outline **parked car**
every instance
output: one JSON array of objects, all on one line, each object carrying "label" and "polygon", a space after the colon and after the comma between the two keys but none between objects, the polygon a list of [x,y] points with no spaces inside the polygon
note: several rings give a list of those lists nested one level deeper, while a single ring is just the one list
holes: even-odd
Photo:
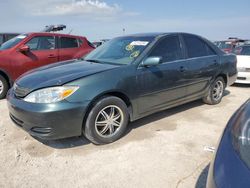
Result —
[{"label": "parked car", "polygon": [[250,133],[249,135],[250,127],[250,99],[236,111],[229,121],[224,131],[214,158],[210,164],[209,172],[207,182],[207,188],[231,188],[237,187],[242,188],[246,188],[250,187]]},{"label": "parked car", "polygon": [[250,40],[247,40],[243,43],[246,45],[250,45]]},{"label": "parked car", "polygon": [[53,33],[28,33],[19,35],[1,45],[0,50],[0,99],[4,98],[9,88],[18,77],[22,74],[32,69],[45,65],[60,61],[79,58],[88,53],[94,49],[85,37]]},{"label": "parked car", "polygon": [[5,42],[17,36],[18,35],[20,34],[17,33],[0,33],[0,46]]},{"label": "parked car", "polygon": [[237,56],[237,64],[238,74],[237,79],[235,83],[250,84],[250,45],[243,45],[235,48],[234,52]]},{"label": "parked car", "polygon": [[221,41],[215,41],[214,44],[220,48],[222,50],[227,53],[232,53],[234,51],[235,47],[240,46],[238,45],[243,45],[247,40],[231,37],[230,36],[227,40]]},{"label": "parked car", "polygon": [[206,39],[192,34],[178,33],[156,33],[154,34],[142,34],[125,36],[116,38],[95,49],[82,60],[74,60],[40,68],[24,75],[15,82],[14,86],[9,92],[7,97],[10,116],[13,121],[32,135],[44,139],[57,139],[84,134],[90,141],[96,144],[104,144],[112,142],[120,138],[124,133],[129,121],[133,121],[159,111],[202,98],[205,103],[212,104],[217,104],[221,101],[225,87],[234,83],[237,74],[236,63],[236,56],[232,54],[226,54]]},{"label": "parked car", "polygon": [[227,53],[231,53],[235,47],[235,44],[231,41],[221,41],[218,43],[218,47],[222,50]]}]

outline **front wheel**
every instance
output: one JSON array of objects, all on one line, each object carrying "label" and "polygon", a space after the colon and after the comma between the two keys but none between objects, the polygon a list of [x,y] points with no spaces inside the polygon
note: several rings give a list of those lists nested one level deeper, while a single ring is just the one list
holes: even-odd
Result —
[{"label": "front wheel", "polygon": [[203,98],[204,103],[206,103],[212,105],[220,103],[224,93],[225,87],[225,82],[223,78],[222,77],[218,77],[211,85],[208,93],[207,96]]},{"label": "front wheel", "polygon": [[129,117],[129,115],[127,107],[125,103],[119,98],[111,96],[108,96],[103,98],[96,102],[90,111],[86,120],[85,127],[83,128],[83,132],[86,138],[95,144],[107,144],[115,141],[121,137],[125,131],[128,123]]}]

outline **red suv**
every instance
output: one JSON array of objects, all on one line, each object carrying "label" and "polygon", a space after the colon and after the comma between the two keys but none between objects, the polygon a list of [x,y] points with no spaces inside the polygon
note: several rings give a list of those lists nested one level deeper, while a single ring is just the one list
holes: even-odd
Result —
[{"label": "red suv", "polygon": [[29,33],[19,35],[1,45],[0,50],[0,99],[4,98],[9,88],[18,77],[22,74],[30,70],[38,67],[56,62],[61,61],[80,58],[94,49],[92,45],[85,37],[54,33]]}]

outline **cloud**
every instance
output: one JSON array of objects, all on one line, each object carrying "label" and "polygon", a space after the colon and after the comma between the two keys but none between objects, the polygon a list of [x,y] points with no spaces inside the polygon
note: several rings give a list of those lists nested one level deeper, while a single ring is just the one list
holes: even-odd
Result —
[{"label": "cloud", "polygon": [[244,38],[249,38],[249,33],[247,32],[250,28],[246,23],[250,20],[249,16],[244,17],[236,17],[232,18],[230,17],[226,18],[208,19],[204,19],[189,17],[184,18],[168,19],[145,19],[138,21],[134,20],[124,23],[126,26],[126,30],[128,33],[151,32],[186,32],[195,33],[203,36],[213,40],[221,39],[231,37],[229,36]]},{"label": "cloud", "polygon": [[[110,16],[115,15],[121,12],[122,11],[121,7],[117,4],[107,4],[106,2],[98,0],[81,0],[63,1],[47,0],[47,4],[41,4],[38,8],[32,9],[34,10],[31,14],[38,16],[52,16],[73,15],[97,15],[107,17],[105,16]],[[50,6],[47,5],[50,4]]]}]

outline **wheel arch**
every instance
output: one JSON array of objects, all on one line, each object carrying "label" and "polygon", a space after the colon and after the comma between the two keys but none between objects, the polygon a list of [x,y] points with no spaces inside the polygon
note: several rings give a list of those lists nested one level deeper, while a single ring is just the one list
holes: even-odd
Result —
[{"label": "wheel arch", "polygon": [[10,77],[9,74],[4,71],[5,70],[0,69],[0,75],[1,75],[6,79],[9,86],[10,88],[12,86],[13,82]]},{"label": "wheel arch", "polygon": [[222,77],[224,79],[225,85],[226,86],[227,86],[228,80],[228,78],[226,74],[221,73],[215,78]]},{"label": "wheel arch", "polygon": [[127,95],[120,91],[107,91],[109,92],[102,93],[94,98],[90,103],[87,108],[83,121],[83,128],[84,126],[89,113],[96,102],[97,101],[108,96],[112,96],[120,98],[127,106],[128,108],[129,115],[129,119],[131,120],[133,112],[132,104],[130,99]]}]

